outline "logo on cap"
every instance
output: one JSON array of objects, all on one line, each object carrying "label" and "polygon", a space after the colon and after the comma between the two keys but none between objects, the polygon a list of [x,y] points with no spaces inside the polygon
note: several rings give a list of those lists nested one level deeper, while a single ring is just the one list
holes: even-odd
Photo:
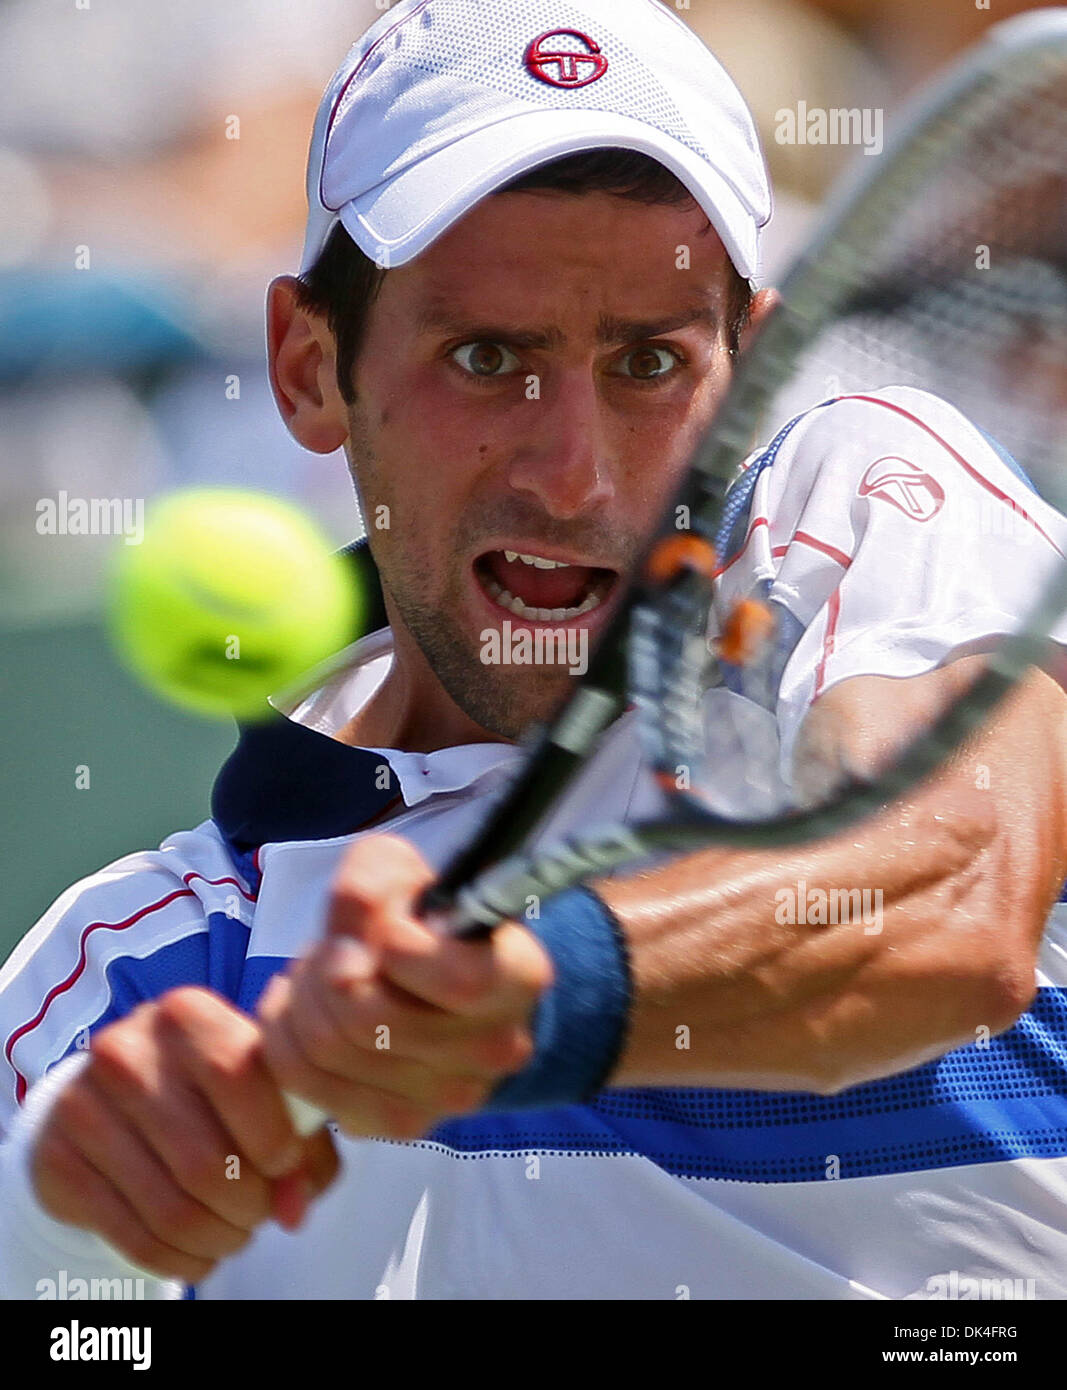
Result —
[{"label": "logo on cap", "polygon": [[903,458],[890,456],[879,460],[868,468],[859,486],[858,495],[874,497],[891,504],[911,519],[920,522],[929,521],[941,511],[945,501],[945,491],[935,479],[912,462]]},{"label": "logo on cap", "polygon": [[[533,40],[526,51],[525,64],[531,74],[550,85],[567,88],[581,87],[598,79],[607,71],[608,61],[601,51],[599,45],[587,35],[573,29],[560,29],[546,33]],[[553,46],[551,41],[567,37],[577,39],[587,47],[585,53]]]}]

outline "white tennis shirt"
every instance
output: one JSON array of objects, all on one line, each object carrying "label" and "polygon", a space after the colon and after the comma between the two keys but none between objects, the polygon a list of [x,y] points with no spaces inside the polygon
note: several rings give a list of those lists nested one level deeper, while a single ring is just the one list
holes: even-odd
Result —
[{"label": "white tennis shirt", "polygon": [[[413,1298],[546,1299],[1067,1297],[1067,907],[1051,915],[1033,1005],[1010,1031],[904,1074],[830,1096],[698,1088],[605,1090],[589,1105],[453,1120],[419,1142],[338,1140],[343,1172],[295,1235],[269,1224],[195,1290],[197,1298]],[[353,645],[341,670],[268,733],[246,735],[217,784],[213,819],[88,877],[63,894],[0,969],[0,1294],[34,1298],[53,1281],[140,1275],[97,1237],[53,1221],[38,1206],[27,1178],[27,1157],[43,1113],[94,1031],[177,984],[208,985],[251,1012],[267,980],[322,933],[328,885],[341,854],[381,816],[440,867],[469,835],[521,756],[510,744],[480,744],[424,754],[348,748],[332,739],[385,676],[392,646],[386,630]],[[986,439],[945,403],[905,387],[832,401],[802,415],[750,461],[737,489],[723,590],[768,595],[788,612],[778,685],[767,708],[737,692],[713,692],[767,727],[771,781],[817,694],[854,674],[917,675],[1009,628],[1067,549],[1067,521],[1041,501]],[[585,779],[545,830],[545,839],[653,811],[657,802],[629,715],[612,728]],[[148,1279],[148,1297],[180,1297],[180,1286]]]}]

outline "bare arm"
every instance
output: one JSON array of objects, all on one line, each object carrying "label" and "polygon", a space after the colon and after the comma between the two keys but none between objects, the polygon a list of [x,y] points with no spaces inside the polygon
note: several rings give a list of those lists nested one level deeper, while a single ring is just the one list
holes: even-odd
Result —
[{"label": "bare arm", "polygon": [[[939,776],[882,815],[832,840],[773,853],[708,851],[642,874],[595,885],[623,925],[631,950],[637,996],[628,1042],[612,1085],[710,1085],[829,1092],[908,1068],[975,1039],[982,1027],[994,1034],[1011,1026],[1033,997],[1035,956],[1048,913],[1067,874],[1067,697],[1051,679],[1036,672]],[[861,677],[835,687],[814,706],[803,732],[806,749],[860,766],[873,765],[973,673],[973,658],[913,680]],[[877,923],[811,924],[786,920],[783,904],[814,888],[882,892]]]}]

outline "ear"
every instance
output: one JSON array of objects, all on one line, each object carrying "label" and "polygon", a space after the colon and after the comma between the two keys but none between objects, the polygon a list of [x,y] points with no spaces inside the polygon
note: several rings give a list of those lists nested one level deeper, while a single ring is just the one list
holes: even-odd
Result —
[{"label": "ear", "polygon": [[343,446],[348,437],[347,411],[337,386],[334,339],[324,318],[300,306],[297,295],[299,283],[293,276],[281,276],[269,285],[267,300],[267,337],[270,380],[277,407],[290,433],[304,447],[315,453],[328,454]]},{"label": "ear", "polygon": [[780,303],[781,297],[778,291],[772,288],[764,288],[757,292],[751,302],[749,321],[741,335],[739,346],[741,355],[747,351],[766,318]]}]

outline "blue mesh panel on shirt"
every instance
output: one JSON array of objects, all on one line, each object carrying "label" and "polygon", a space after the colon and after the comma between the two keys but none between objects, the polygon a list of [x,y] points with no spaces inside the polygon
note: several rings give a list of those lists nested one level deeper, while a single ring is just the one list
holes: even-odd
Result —
[{"label": "blue mesh panel on shirt", "polygon": [[[796,426],[812,412],[806,411],[790,420],[731,486],[723,505],[723,512],[714,542],[721,565],[741,551],[745,544],[751,520],[751,503],[756,484],[763,471],[774,464],[784,444]],[[775,601],[776,632],[774,653],[770,663],[750,675],[746,670],[721,660],[719,666],[723,684],[732,691],[774,712],[782,676],[805,628],[784,604]],[[764,580],[758,596],[767,600],[772,586],[770,580]],[[835,404],[832,399],[812,408],[816,410]]]},{"label": "blue mesh panel on shirt", "polygon": [[254,1013],[260,997],[272,977],[291,963],[289,957],[269,956],[253,956],[246,961],[237,1003],[240,1008],[250,1014]]},{"label": "blue mesh panel on shirt", "polygon": [[1028,1157],[1067,1156],[1067,990],[1041,989],[1032,1008],[1010,1031],[990,1041],[988,1048],[968,1046],[912,1071],[827,1097],[807,1094],[693,1088],[604,1091],[590,1106],[451,1121],[429,1137],[468,1157],[494,1150],[644,1155],[674,1175],[758,1182],[810,1181],[824,1178],[829,1154],[838,1155],[842,1179]]},{"label": "blue mesh panel on shirt", "polygon": [[756,483],[764,470],[774,464],[787,439],[797,425],[813,413],[835,403],[833,398],[799,414],[786,423],[760,455],[756,457],[731,486],[725,500],[718,530],[714,539],[715,548],[721,563],[725,563],[743,548],[749,527],[751,502]]},{"label": "blue mesh panel on shirt", "polygon": [[188,985],[208,987],[233,1002],[237,1001],[244,969],[250,931],[246,925],[221,913],[210,914],[203,929],[164,946],[145,957],[121,956],[111,961],[105,970],[110,1002],[105,1011],[94,1021],[86,1021],[91,1033],[127,1015],[141,1003],[154,999],[172,989]]}]

